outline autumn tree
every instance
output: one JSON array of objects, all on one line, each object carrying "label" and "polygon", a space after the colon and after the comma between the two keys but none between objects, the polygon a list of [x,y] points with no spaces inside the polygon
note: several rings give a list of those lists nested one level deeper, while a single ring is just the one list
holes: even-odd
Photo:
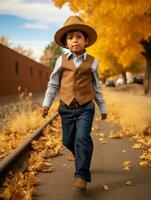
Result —
[{"label": "autumn tree", "polygon": [[[101,73],[106,71],[113,70],[115,66],[112,65],[112,59],[109,58],[114,58],[119,65],[122,66],[122,72],[126,72],[127,70],[134,71],[132,70],[138,71],[140,68],[140,66],[146,66],[146,83],[145,92],[151,91],[151,57],[150,53],[151,43],[149,39],[151,36],[151,0],[114,0],[90,0],[92,1],[85,0],[81,1],[73,0],[53,0],[56,6],[61,7],[67,2],[70,8],[70,9],[76,13],[80,14],[84,21],[96,29],[98,35],[98,39],[95,45],[93,45],[88,51],[97,57],[101,64],[100,69]],[[133,68],[132,62],[138,62],[139,66],[138,70]],[[107,65],[110,61],[110,67]],[[137,68],[137,65],[134,66]]]},{"label": "autumn tree", "polygon": [[25,48],[19,45],[13,48],[13,49],[19,53],[23,55],[29,57],[27,58],[35,59],[33,55],[33,51],[29,48]]},{"label": "autumn tree", "polygon": [[56,41],[54,41],[50,43],[45,49],[43,54],[40,59],[40,63],[41,63],[46,66],[51,67],[53,68],[55,65],[56,60],[63,52],[62,48],[59,47],[55,42]]},{"label": "autumn tree", "polygon": [[11,43],[9,38],[5,36],[0,36],[0,44],[5,45],[3,46],[11,47],[12,43]]},{"label": "autumn tree", "polygon": [[0,36],[0,44],[1,44],[10,48],[11,48],[19,53],[28,57],[32,59],[35,59],[33,55],[33,51],[29,48],[24,48],[24,47],[20,45],[16,46],[13,46],[13,45],[9,38],[5,36]]}]

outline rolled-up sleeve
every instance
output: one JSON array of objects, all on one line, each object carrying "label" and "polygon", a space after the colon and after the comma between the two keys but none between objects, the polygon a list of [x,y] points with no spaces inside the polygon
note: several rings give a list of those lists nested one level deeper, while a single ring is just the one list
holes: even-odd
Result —
[{"label": "rolled-up sleeve", "polygon": [[106,108],[106,104],[104,99],[103,96],[102,90],[100,84],[98,72],[98,61],[96,60],[95,59],[92,65],[93,81],[92,79],[93,83],[93,87],[95,92],[95,101],[99,107],[99,109],[101,113],[105,113],[107,112]]},{"label": "rolled-up sleeve", "polygon": [[53,71],[50,76],[49,83],[48,81],[47,89],[45,93],[45,96],[43,102],[43,106],[45,106],[50,107],[52,104],[58,90],[60,85],[60,76],[62,60],[62,56],[60,56],[57,60]]}]

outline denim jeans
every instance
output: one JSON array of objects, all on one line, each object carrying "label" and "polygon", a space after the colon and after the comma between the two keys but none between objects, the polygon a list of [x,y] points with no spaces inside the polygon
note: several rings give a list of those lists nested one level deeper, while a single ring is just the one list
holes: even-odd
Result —
[{"label": "denim jeans", "polygon": [[90,133],[91,135],[91,130],[95,111],[95,107],[93,102],[89,102],[76,109],[72,109],[67,106],[59,106],[59,107],[58,111],[61,116],[62,123],[63,139],[62,138],[63,145],[67,147],[75,156],[75,171],[76,169],[75,175],[76,177],[80,177],[85,180],[89,182],[91,181],[90,166],[93,149],[93,143]]}]

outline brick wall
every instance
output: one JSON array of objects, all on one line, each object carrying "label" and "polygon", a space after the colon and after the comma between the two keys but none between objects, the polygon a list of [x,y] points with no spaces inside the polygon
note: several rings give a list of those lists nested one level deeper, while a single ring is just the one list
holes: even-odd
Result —
[{"label": "brick wall", "polygon": [[46,89],[50,74],[52,70],[49,68],[40,64],[29,58],[20,54],[13,50],[7,47],[0,44],[0,95],[5,94],[18,94],[18,89],[17,91],[18,86],[21,86],[22,90],[26,90],[28,92],[42,92]]}]

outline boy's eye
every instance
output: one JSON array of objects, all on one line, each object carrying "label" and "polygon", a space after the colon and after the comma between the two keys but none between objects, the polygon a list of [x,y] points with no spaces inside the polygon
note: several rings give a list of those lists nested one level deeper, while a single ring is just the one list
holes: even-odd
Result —
[{"label": "boy's eye", "polygon": [[83,37],[82,36],[81,34],[72,35],[71,33],[71,35],[67,35],[67,39],[70,40],[72,40],[74,37],[79,39]]},{"label": "boy's eye", "polygon": [[79,35],[78,34],[77,38],[81,38],[83,36]]},{"label": "boy's eye", "polygon": [[71,36],[67,36],[67,39],[71,40],[73,38],[72,34]]}]

